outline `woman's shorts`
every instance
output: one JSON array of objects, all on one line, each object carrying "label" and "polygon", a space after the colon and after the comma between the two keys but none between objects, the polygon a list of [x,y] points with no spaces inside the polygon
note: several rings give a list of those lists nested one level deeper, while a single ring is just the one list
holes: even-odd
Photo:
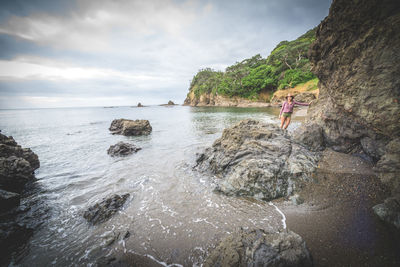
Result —
[{"label": "woman's shorts", "polygon": [[290,118],[292,113],[290,112],[284,112],[283,115],[283,117],[288,118]]}]

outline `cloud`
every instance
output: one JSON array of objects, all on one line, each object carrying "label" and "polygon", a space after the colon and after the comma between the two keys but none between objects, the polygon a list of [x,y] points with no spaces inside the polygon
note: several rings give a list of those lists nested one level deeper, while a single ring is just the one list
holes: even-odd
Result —
[{"label": "cloud", "polygon": [[[81,90],[74,91],[75,97],[88,99],[88,105],[94,102],[88,98],[93,94],[100,99],[98,92],[119,97],[133,96],[137,98],[144,96],[155,99],[162,95],[162,102],[174,97],[175,102],[181,103],[186,95],[190,79],[201,68],[210,67],[221,70],[234,63],[259,53],[265,56],[282,40],[291,40],[315,26],[327,15],[330,0],[272,1],[210,1],[192,0],[186,1],[160,0],[138,1],[91,1],[87,0],[65,1],[33,1],[7,1],[0,4],[0,96],[11,97],[13,89],[15,95],[22,96],[25,89],[29,97],[36,97],[36,103],[43,101],[44,106],[50,102],[45,100],[50,91],[42,88],[51,88],[52,97],[66,97],[66,93],[70,91],[65,85],[70,83]],[[99,90],[93,91],[91,85]],[[34,103],[28,101],[20,103]]]}]

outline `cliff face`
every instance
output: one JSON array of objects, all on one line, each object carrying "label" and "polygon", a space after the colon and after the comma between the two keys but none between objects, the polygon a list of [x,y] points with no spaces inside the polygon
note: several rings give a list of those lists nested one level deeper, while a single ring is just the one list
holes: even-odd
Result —
[{"label": "cliff face", "polygon": [[[307,124],[300,128],[296,135],[299,140],[315,149],[329,147],[342,152],[364,153],[376,162],[383,181],[388,184],[394,192],[400,192],[400,180],[397,176],[400,168],[400,107],[399,103],[400,93],[400,6],[397,0],[334,0],[331,6],[329,14],[317,28],[316,41],[312,44],[309,57],[312,65],[312,70],[319,79],[319,87],[320,91],[319,100],[310,108]],[[314,136],[319,138],[309,138]]]},{"label": "cliff face", "polygon": [[184,102],[184,105],[195,106],[200,106],[198,107],[207,106],[233,107],[261,107],[270,106],[270,104],[266,102],[252,101],[244,98],[238,97],[228,97],[219,95],[215,95],[211,93],[206,93],[202,94],[197,98],[193,92],[189,92]]}]

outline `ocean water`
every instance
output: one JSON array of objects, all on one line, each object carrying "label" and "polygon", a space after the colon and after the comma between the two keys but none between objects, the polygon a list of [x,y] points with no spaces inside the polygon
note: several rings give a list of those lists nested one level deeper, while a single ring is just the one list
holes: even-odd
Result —
[{"label": "ocean water", "polygon": [[[43,221],[13,264],[24,266],[92,266],[100,256],[107,256],[113,253],[145,256],[164,265],[199,266],[209,250],[222,237],[240,227],[256,227],[271,231],[278,231],[284,227],[283,215],[271,204],[242,198],[228,197],[214,192],[213,178],[192,170],[197,154],[214,142],[226,128],[245,118],[254,118],[265,122],[278,123],[277,115],[279,110],[275,108],[223,108],[175,106],[151,106],[142,108],[123,107],[111,108],[77,108],[10,110],[0,110],[0,128],[3,134],[10,135],[23,147],[30,147],[39,157],[41,166],[36,172],[38,192],[22,201],[23,205],[32,206]],[[122,209],[107,222],[91,227],[81,215],[91,205],[115,193],[119,194],[130,193],[130,197]],[[112,120],[118,118],[149,120],[154,130],[149,136],[128,137],[110,134],[108,128]],[[108,147],[120,141],[132,143],[143,149],[128,157],[110,157],[107,153]],[[297,128],[303,118],[295,118],[289,129]],[[130,237],[123,238],[129,230]]]}]

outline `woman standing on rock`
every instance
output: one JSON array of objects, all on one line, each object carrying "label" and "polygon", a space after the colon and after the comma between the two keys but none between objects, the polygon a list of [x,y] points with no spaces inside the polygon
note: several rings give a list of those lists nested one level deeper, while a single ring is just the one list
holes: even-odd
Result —
[{"label": "woman standing on rock", "polygon": [[293,109],[295,104],[303,106],[308,106],[311,104],[307,103],[302,103],[295,101],[294,100],[294,96],[289,93],[286,97],[286,101],[282,104],[282,109],[281,107],[279,118],[281,119],[281,123],[280,128],[283,129],[287,129],[288,125],[289,126],[291,119],[291,114],[293,113]]}]

